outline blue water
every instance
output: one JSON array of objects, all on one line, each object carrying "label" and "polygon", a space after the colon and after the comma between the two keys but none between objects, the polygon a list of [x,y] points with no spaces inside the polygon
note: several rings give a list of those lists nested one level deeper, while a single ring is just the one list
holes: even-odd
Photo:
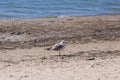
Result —
[{"label": "blue water", "polygon": [[95,15],[99,15],[116,14],[120,14],[120,0],[0,0],[0,18],[35,18],[40,17],[57,16],[78,16]]}]

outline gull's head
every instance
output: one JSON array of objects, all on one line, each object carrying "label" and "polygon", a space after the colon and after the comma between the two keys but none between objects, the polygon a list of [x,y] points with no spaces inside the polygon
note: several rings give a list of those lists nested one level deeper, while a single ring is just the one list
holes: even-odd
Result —
[{"label": "gull's head", "polygon": [[63,40],[59,43],[62,44],[66,45],[67,43],[67,41]]}]

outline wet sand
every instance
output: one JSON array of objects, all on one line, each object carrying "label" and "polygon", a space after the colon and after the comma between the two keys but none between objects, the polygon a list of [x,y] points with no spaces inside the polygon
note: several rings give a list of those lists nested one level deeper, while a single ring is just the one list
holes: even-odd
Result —
[{"label": "wet sand", "polygon": [[[120,62],[120,27],[120,15],[110,15],[108,16],[99,16],[77,17],[67,17],[49,18],[27,19],[1,19],[0,22],[0,76],[0,80],[119,80],[120,78]],[[58,56],[58,52],[56,51],[48,51],[44,49],[58,42],[63,39],[64,39],[68,41],[69,42],[65,50],[63,51],[62,52],[62,56]]]}]

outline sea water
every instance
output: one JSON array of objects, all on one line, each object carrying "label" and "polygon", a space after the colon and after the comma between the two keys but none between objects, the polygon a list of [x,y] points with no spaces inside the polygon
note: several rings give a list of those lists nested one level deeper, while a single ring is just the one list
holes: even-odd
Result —
[{"label": "sea water", "polygon": [[0,0],[0,18],[36,18],[41,17],[58,16],[82,16],[97,15],[101,15],[116,14],[120,14],[120,0]]}]

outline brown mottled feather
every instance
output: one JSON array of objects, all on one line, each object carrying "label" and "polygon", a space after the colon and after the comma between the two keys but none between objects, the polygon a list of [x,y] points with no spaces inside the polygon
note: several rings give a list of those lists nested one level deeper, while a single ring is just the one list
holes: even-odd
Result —
[{"label": "brown mottled feather", "polygon": [[53,46],[52,49],[55,50],[60,50],[64,48],[64,45],[60,44],[57,44]]}]

